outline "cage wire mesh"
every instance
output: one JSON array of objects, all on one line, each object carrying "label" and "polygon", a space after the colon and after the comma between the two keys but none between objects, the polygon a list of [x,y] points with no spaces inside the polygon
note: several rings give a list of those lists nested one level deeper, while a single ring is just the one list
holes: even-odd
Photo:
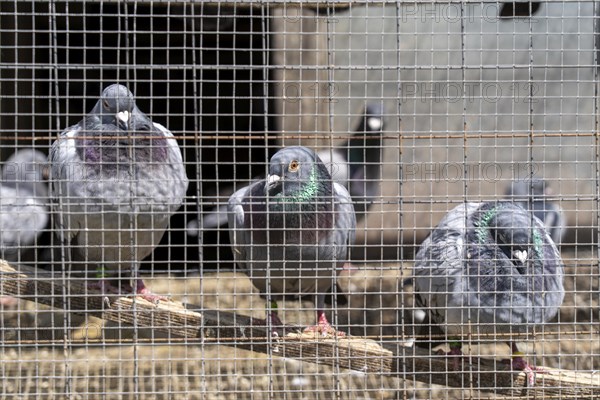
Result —
[{"label": "cage wire mesh", "polygon": [[456,399],[461,398],[592,398],[598,394],[598,228],[600,192],[598,121],[598,2],[589,1],[505,2],[314,1],[208,2],[106,1],[1,1],[0,6],[0,121],[2,180],[0,195],[0,263],[0,392],[2,398],[300,398]]}]

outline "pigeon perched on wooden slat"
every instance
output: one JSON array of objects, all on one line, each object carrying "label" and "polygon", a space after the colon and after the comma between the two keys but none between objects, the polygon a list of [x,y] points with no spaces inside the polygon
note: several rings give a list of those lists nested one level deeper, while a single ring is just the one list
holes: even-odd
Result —
[{"label": "pigeon perched on wooden slat", "polygon": [[552,195],[552,191],[547,182],[541,179],[534,179],[530,181],[523,180],[513,181],[507,190],[506,194],[507,198],[517,203],[527,210],[532,211],[536,217],[540,219],[545,225],[548,232],[556,244],[560,244],[563,242],[567,229],[563,210],[558,204],[545,198]]},{"label": "pigeon perched on wooden slat", "polygon": [[[52,177],[51,188],[57,215],[55,223],[58,234],[64,245],[70,246],[73,269],[83,268],[89,274],[87,264],[95,264],[99,283],[89,285],[104,292],[133,292],[150,301],[160,300],[165,298],[152,294],[138,275],[140,261],[152,252],[162,238],[171,217],[182,204],[188,185],[180,149],[171,132],[158,123],[153,123],[136,105],[133,95],[125,86],[114,84],[107,87],[91,112],[79,123],[66,129],[54,143],[49,156]],[[111,279],[125,277],[130,280],[130,284],[113,286]]]},{"label": "pigeon perched on wooden slat", "polygon": [[[353,132],[352,136],[347,141],[332,149],[321,149],[316,153],[323,162],[332,176],[333,180],[347,188],[354,203],[357,219],[361,219],[370,205],[379,194],[380,176],[382,157],[382,133],[384,129],[383,106],[378,103],[368,103],[365,108],[364,113]],[[190,220],[187,225],[187,233],[191,236],[198,236],[198,229],[215,229],[228,223],[227,205],[217,206],[199,219]],[[234,188],[227,188],[221,192],[220,196],[227,196],[233,192]],[[250,182],[241,183],[246,187]],[[265,177],[256,177],[255,181]]]},{"label": "pigeon perched on wooden slat", "polygon": [[[564,299],[563,276],[564,267],[558,250],[541,221],[515,203],[509,202],[492,203],[469,203],[460,205],[449,212],[422,244],[416,256],[414,271],[414,285],[417,304],[428,311],[431,321],[441,327],[451,340],[467,333],[469,323],[473,332],[482,334],[511,334],[526,333],[552,319],[557,313]],[[535,367],[531,367],[524,361],[511,338],[513,353],[512,365],[514,369],[523,370],[528,374],[529,382],[533,384]],[[460,342],[450,343],[452,355],[461,355]]]},{"label": "pigeon perched on wooden slat", "polygon": [[[24,262],[36,259],[37,241],[46,227],[49,219],[48,206],[48,195],[44,177],[47,166],[47,157],[41,152],[30,149],[22,149],[16,151],[3,165],[1,174],[2,180],[0,188],[0,258],[10,262]],[[0,306],[11,307],[18,304],[16,299],[10,296],[0,296]]]},{"label": "pigeon perched on wooden slat", "polygon": [[[336,332],[329,323],[324,312],[324,296],[334,284],[338,272],[348,260],[349,248],[354,241],[356,221],[353,205],[349,194],[343,186],[333,182],[325,166],[316,154],[308,148],[296,146],[282,149],[271,158],[268,177],[239,190],[231,196],[228,204],[230,236],[233,254],[237,263],[249,276],[256,287],[270,300],[290,296],[299,297],[312,294],[316,297],[317,325],[306,329],[326,334]],[[273,325],[282,324],[274,311],[269,317]]]}]

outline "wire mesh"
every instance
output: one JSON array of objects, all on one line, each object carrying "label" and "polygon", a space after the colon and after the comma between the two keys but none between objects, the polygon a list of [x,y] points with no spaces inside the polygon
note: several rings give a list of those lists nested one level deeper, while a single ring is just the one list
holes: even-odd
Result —
[{"label": "wire mesh", "polygon": [[598,5],[596,1],[504,2],[315,1],[173,2],[139,1],[0,1],[0,157],[3,161],[0,194],[0,256],[9,263],[0,265],[0,394],[2,398],[299,398],[457,399],[468,398],[593,398],[598,392],[598,240],[600,184],[598,129]]}]

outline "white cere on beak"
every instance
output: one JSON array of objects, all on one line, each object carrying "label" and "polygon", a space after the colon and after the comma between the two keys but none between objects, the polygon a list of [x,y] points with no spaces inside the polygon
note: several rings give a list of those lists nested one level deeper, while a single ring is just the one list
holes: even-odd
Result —
[{"label": "white cere on beak", "polygon": [[116,114],[117,119],[121,121],[126,124],[127,124],[130,117],[130,113],[127,111],[122,111]]},{"label": "white cere on beak", "polygon": [[524,264],[527,259],[527,257],[528,255],[526,250],[520,251],[522,250],[518,250],[514,252],[514,254],[519,261]]},{"label": "white cere on beak", "polygon": [[267,182],[269,187],[270,187],[276,184],[281,178],[279,175],[268,175]]}]

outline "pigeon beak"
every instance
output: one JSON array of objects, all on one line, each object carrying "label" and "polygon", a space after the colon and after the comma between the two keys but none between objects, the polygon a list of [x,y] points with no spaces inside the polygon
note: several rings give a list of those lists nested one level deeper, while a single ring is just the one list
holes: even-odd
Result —
[{"label": "pigeon beak", "polygon": [[276,186],[277,184],[281,179],[282,178],[278,175],[272,174],[274,175],[268,175],[267,180],[267,189],[270,189]]},{"label": "pigeon beak", "polygon": [[48,165],[44,165],[42,168],[42,179],[46,181],[50,179],[50,166]]},{"label": "pigeon beak", "polygon": [[117,119],[125,124],[127,124],[130,117],[130,113],[127,111],[121,111],[116,114]]},{"label": "pigeon beak", "polygon": [[367,124],[370,129],[374,131],[381,130],[383,124],[380,118],[372,117],[367,119]]},{"label": "pigeon beak", "polygon": [[523,264],[524,264],[527,259],[528,254],[526,250],[518,250],[513,253],[518,260]]}]

